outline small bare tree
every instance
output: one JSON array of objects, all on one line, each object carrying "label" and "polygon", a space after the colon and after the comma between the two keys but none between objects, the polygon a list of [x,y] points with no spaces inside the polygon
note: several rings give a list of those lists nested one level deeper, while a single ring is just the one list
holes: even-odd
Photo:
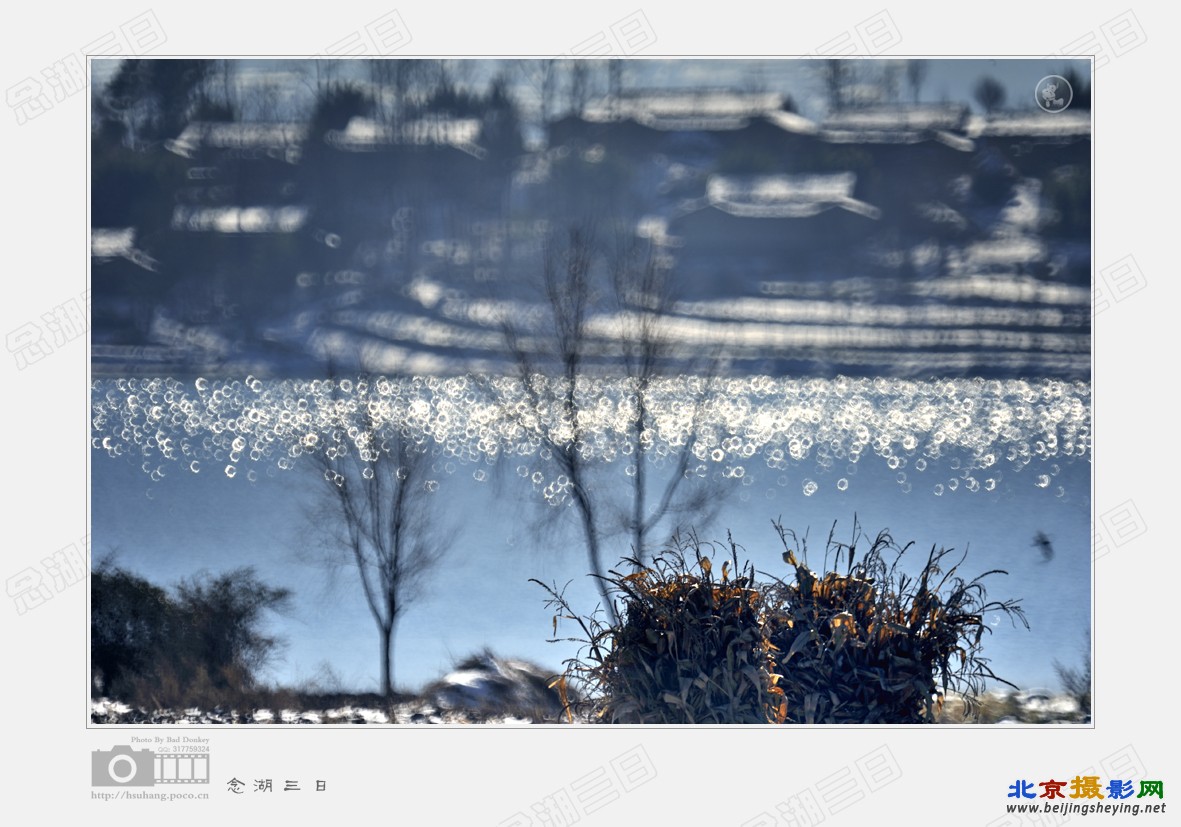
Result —
[{"label": "small bare tree", "polygon": [[1000,82],[991,76],[984,76],[973,86],[973,95],[975,99],[985,111],[990,116],[1002,106],[1006,98],[1006,90]]},{"label": "small bare tree", "polygon": [[[588,342],[587,326],[591,293],[592,243],[587,228],[572,228],[564,251],[549,239],[543,252],[542,286],[548,308],[546,338],[552,360],[549,377],[538,363],[537,342],[527,342],[516,318],[502,319],[504,339],[524,397],[523,405],[499,395],[500,404],[530,437],[537,441],[550,458],[571,497],[579,517],[591,573],[604,575],[597,503],[589,484],[591,457],[585,449],[587,417],[580,415],[584,404],[582,382]],[[614,624],[615,615],[605,581],[596,580],[608,616]]]},{"label": "small bare tree", "polygon": [[380,122],[398,129],[418,115],[424,103],[449,81],[445,62],[437,59],[390,59],[385,57],[365,60],[371,93],[374,100],[374,115]]},{"label": "small bare tree", "polygon": [[[621,534],[630,540],[630,556],[641,562],[665,536],[672,536],[688,515],[699,528],[711,521],[721,504],[720,490],[703,480],[688,483],[688,467],[713,379],[699,376],[699,390],[683,402],[693,411],[688,441],[676,448],[674,467],[667,480],[654,480],[647,465],[657,444],[655,397],[658,383],[675,364],[688,374],[688,357],[676,352],[667,323],[672,304],[667,272],[652,253],[630,245],[607,256],[598,248],[592,226],[584,223],[568,229],[564,244],[552,237],[545,244],[542,263],[543,321],[527,329],[516,317],[502,319],[502,331],[514,371],[515,393],[496,391],[497,403],[552,465],[560,494],[568,496],[578,518],[591,572],[595,576],[609,623],[617,622],[606,574],[605,547],[609,538]],[[616,394],[626,461],[613,462],[595,454],[597,411],[605,379]],[[662,525],[669,534],[656,537]]]},{"label": "small bare tree", "polygon": [[580,117],[585,114],[590,95],[590,82],[591,64],[589,60],[574,58],[569,63],[570,80],[569,93],[569,110],[571,114]]},{"label": "small bare tree", "polygon": [[[394,687],[394,640],[397,624],[409,606],[423,594],[424,587],[454,539],[454,534],[434,512],[434,497],[429,482],[430,458],[426,446],[402,429],[390,402],[375,397],[369,378],[361,377],[355,383],[344,380],[333,383],[337,415],[321,434],[313,452],[315,467],[321,476],[323,500],[316,516],[320,527],[327,536],[330,562],[356,569],[364,598],[380,634],[381,693],[389,699]],[[354,390],[353,405],[341,405],[340,389]]]},{"label": "small bare tree", "polygon": [[510,69],[517,82],[531,86],[536,94],[538,111],[537,119],[544,125],[548,125],[557,114],[557,98],[562,66],[562,61],[556,58],[547,59],[515,59],[507,62]]},{"label": "small bare tree", "polygon": [[913,103],[918,105],[920,98],[921,90],[927,75],[929,65],[926,61],[919,59],[906,60],[906,71],[907,83],[911,90]]},{"label": "small bare tree", "polygon": [[851,61],[844,59],[825,59],[820,66],[820,73],[828,100],[830,114],[840,111],[848,107],[850,91],[855,82],[855,66]]},{"label": "small bare tree", "polygon": [[[609,265],[619,327],[616,334],[628,402],[628,439],[634,459],[634,472],[629,490],[631,504],[620,515],[623,527],[631,539],[633,558],[642,565],[655,550],[654,546],[672,536],[685,518],[693,516],[696,528],[703,528],[714,519],[722,501],[718,487],[698,480],[698,485],[688,485],[689,467],[716,368],[716,351],[696,358],[672,341],[667,320],[675,302],[670,283],[671,269],[661,263],[653,247],[632,240],[618,245]],[[652,452],[656,430],[654,397],[659,383],[675,364],[683,373],[696,372],[701,387],[682,402],[693,412],[687,438],[676,454],[673,471],[663,483],[650,480],[646,459]],[[663,523],[670,530],[654,542],[654,534]]]}]

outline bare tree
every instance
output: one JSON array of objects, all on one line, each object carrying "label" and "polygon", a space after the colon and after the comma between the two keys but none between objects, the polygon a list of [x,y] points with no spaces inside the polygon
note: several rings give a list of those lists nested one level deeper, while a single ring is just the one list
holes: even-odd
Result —
[{"label": "bare tree", "polygon": [[547,59],[514,59],[505,62],[512,76],[520,83],[530,86],[536,94],[537,118],[543,125],[548,123],[555,117],[557,108],[556,100],[561,70],[561,61],[555,57]]},{"label": "bare tree", "polygon": [[469,61],[454,62],[445,60],[420,58],[408,59],[374,58],[365,60],[369,84],[375,103],[374,114],[377,119],[396,128],[419,116],[431,97],[459,82],[467,83],[471,81],[474,64]]},{"label": "bare tree", "polygon": [[607,61],[608,77],[608,98],[610,110],[613,115],[618,115],[624,87],[623,74],[623,61],[619,59],[611,59]]},{"label": "bare tree", "polygon": [[[716,355],[695,359],[679,350],[669,334],[667,320],[674,304],[669,267],[662,264],[651,245],[641,245],[633,241],[618,248],[610,263],[614,298],[619,328],[616,335],[624,374],[629,414],[628,438],[634,460],[632,482],[628,487],[631,501],[622,524],[631,539],[633,557],[642,563],[666,537],[653,538],[660,525],[673,522],[668,537],[675,533],[680,519],[694,514],[697,528],[702,528],[715,517],[722,501],[716,486],[704,484],[686,487],[690,462],[716,367]],[[663,483],[650,479],[646,460],[652,451],[656,426],[654,414],[657,385],[674,363],[692,367],[702,381],[699,389],[683,402],[693,411],[687,441],[678,451],[672,473]]]},{"label": "bare tree", "polygon": [[337,59],[321,58],[312,61],[315,90],[318,94],[334,86],[337,82],[341,66],[341,61]]},{"label": "bare tree", "polygon": [[590,79],[591,65],[589,60],[575,58],[570,61],[569,109],[571,114],[580,117],[584,116],[590,96]]},{"label": "bare tree", "polygon": [[882,61],[879,83],[883,102],[893,104],[898,102],[900,94],[901,78],[903,71],[903,62],[892,60]]},{"label": "bare tree", "polygon": [[849,103],[850,91],[854,81],[854,66],[851,61],[844,59],[825,59],[821,65],[821,75],[829,103],[829,112],[837,112],[843,110]]},{"label": "bare tree", "polygon": [[[607,545],[613,535],[627,537],[632,558],[642,561],[664,537],[657,534],[662,525],[671,537],[689,514],[701,528],[715,517],[721,498],[715,486],[688,483],[688,467],[712,381],[707,375],[687,403],[693,412],[689,438],[677,450],[668,480],[655,479],[647,465],[657,445],[655,387],[678,357],[666,322],[672,305],[667,272],[652,253],[630,245],[609,255],[598,249],[593,229],[584,223],[568,229],[564,244],[551,237],[545,245],[542,265],[543,321],[526,330],[517,318],[505,318],[501,324],[516,379],[515,393],[497,391],[499,405],[552,464],[559,497],[569,497],[584,541],[590,573],[594,575],[609,622],[617,622],[608,582]],[[625,459],[616,463],[595,454],[597,409],[605,389],[604,379],[617,399]],[[614,326],[604,326],[604,310],[613,315]]]},{"label": "bare tree", "polygon": [[[380,634],[381,694],[391,697],[394,683],[394,640],[398,622],[411,604],[423,594],[423,589],[455,536],[433,509],[434,499],[429,480],[430,459],[425,445],[399,427],[399,413],[388,401],[373,392],[373,386],[366,376],[355,381],[343,380],[334,383],[337,417],[323,431],[313,453],[315,465],[322,478],[323,499],[317,516],[320,529],[327,534],[330,562],[351,567],[357,572],[364,599]],[[339,394],[341,389],[354,392],[353,405],[342,405]]]},{"label": "bare tree", "polygon": [[906,72],[907,82],[911,90],[914,104],[918,104],[920,99],[921,90],[925,80],[929,66],[926,61],[917,59],[911,59],[906,62]]},{"label": "bare tree", "polygon": [[240,112],[236,81],[237,61],[227,59],[209,60],[211,65],[201,92],[201,101],[206,109],[219,110],[231,119],[237,119]]},{"label": "bare tree", "polygon": [[973,88],[973,95],[977,102],[982,106],[986,113],[990,115],[1002,106],[1006,97],[1006,91],[1002,84],[993,77],[987,76],[980,79]]},{"label": "bare tree", "polygon": [[417,110],[427,97],[430,84],[435,81],[427,79],[428,75],[433,77],[437,74],[434,70],[435,61],[407,59],[378,58],[365,60],[375,104],[375,116],[382,122],[396,128],[404,124]]},{"label": "bare tree", "polygon": [[[538,442],[555,467],[576,508],[586,547],[590,572],[605,575],[598,524],[597,502],[589,484],[591,457],[585,450],[587,418],[579,415],[584,405],[583,375],[588,343],[587,326],[591,293],[592,242],[586,228],[572,228],[564,251],[559,249],[551,238],[543,250],[542,285],[548,310],[546,337],[554,364],[552,375],[546,376],[538,362],[536,343],[527,343],[516,319],[502,319],[502,330],[524,398],[521,405],[502,396],[498,400],[528,435]],[[607,614],[613,624],[617,620],[605,581],[596,580]]]},{"label": "bare tree", "polygon": [[397,126],[399,110],[403,102],[397,97],[396,74],[397,62],[387,58],[365,59],[365,65],[368,70],[369,80],[371,87],[371,96],[374,102],[374,114],[376,119],[383,124]]},{"label": "bare tree", "polygon": [[207,80],[214,66],[214,61],[199,59],[129,59],[121,62],[119,68],[104,87],[103,94],[108,111],[123,122],[125,134],[131,145],[175,137],[188,122],[194,110],[203,99]]},{"label": "bare tree", "polygon": [[447,83],[460,90],[470,93],[475,85],[477,69],[479,64],[477,60],[466,58],[455,58],[441,61]]},{"label": "bare tree", "polygon": [[558,60],[552,58],[539,61],[541,69],[540,94],[540,119],[543,124],[548,124],[555,111],[555,103],[556,89],[560,68]]}]

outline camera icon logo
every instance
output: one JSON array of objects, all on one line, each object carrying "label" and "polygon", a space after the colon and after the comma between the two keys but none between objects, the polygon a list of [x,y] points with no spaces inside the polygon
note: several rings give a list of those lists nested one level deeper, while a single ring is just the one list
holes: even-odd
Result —
[{"label": "camera icon logo", "polygon": [[125,745],[118,745],[107,751],[94,750],[92,754],[92,786],[127,786],[134,787],[155,785],[155,753],[149,749],[135,750]]},{"label": "camera icon logo", "polygon": [[1073,90],[1069,81],[1059,75],[1050,75],[1041,79],[1035,88],[1035,99],[1039,107],[1044,111],[1054,113],[1063,111],[1071,104],[1073,97]]}]

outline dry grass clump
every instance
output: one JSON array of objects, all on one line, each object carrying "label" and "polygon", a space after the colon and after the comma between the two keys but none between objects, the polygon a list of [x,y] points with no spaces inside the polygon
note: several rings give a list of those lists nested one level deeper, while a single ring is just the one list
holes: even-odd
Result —
[{"label": "dry grass clump", "polygon": [[[964,711],[969,712],[988,679],[1008,683],[993,673],[982,653],[983,633],[992,631],[983,618],[990,612],[1004,613],[1028,626],[1018,601],[989,601],[982,580],[1003,570],[991,570],[968,581],[958,574],[967,552],[949,565],[952,549],[932,548],[918,574],[908,575],[898,567],[913,543],[900,548],[885,530],[869,541],[855,521],[850,543],[837,542],[831,531],[825,548],[825,566],[834,568],[819,576],[806,565],[806,540],[775,524],[784,546],[783,560],[795,571],[792,582],[778,581],[768,589],[768,630],[793,722],[805,723],[932,723],[938,718],[944,697],[953,690],[965,699]],[[868,545],[859,559],[858,545]],[[844,574],[836,570],[845,561]]]},{"label": "dry grass clump", "polygon": [[[932,723],[939,720],[944,698],[953,691],[968,716],[988,679],[1009,684],[993,673],[981,653],[987,613],[1000,612],[1028,626],[1018,600],[989,601],[982,581],[1000,569],[966,580],[957,573],[967,554],[949,565],[950,549],[932,549],[918,574],[907,574],[899,565],[912,543],[900,548],[885,530],[869,542],[855,521],[852,539],[846,545],[829,534],[822,575],[808,568],[806,541],[775,522],[793,578],[760,583],[750,563],[739,563],[738,547],[729,539],[727,560],[718,569],[706,553],[718,548],[690,535],[646,565],[632,559],[633,573],[611,572],[605,579],[618,596],[617,626],[575,613],[556,587],[546,586],[555,615],[554,632],[562,618],[580,625],[584,647],[555,682],[571,721],[576,712],[602,722],[651,724],[754,723]],[[580,689],[584,702],[572,703],[566,699],[571,685]]]},{"label": "dry grass clump", "polygon": [[714,547],[695,538],[680,541],[648,565],[630,559],[635,571],[627,575],[612,571],[606,579],[620,595],[619,626],[608,626],[596,619],[576,616],[557,589],[543,585],[551,594],[550,604],[558,609],[554,629],[561,617],[576,621],[583,629],[586,658],[567,660],[567,672],[555,682],[565,699],[572,684],[583,689],[590,707],[567,703],[568,715],[572,721],[575,708],[601,722],[633,724],[690,724],[783,722],[787,711],[764,625],[766,616],[762,593],[755,585],[753,567],[739,565],[736,548],[731,542],[730,559],[717,568],[705,553]]}]

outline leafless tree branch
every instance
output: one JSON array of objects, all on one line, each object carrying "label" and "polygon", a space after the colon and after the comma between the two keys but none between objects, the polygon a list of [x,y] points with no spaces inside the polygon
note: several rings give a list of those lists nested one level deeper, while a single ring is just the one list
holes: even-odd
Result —
[{"label": "leafless tree branch", "polygon": [[455,534],[434,511],[433,495],[426,486],[431,461],[426,446],[413,440],[397,426],[397,411],[379,411],[378,401],[370,396],[369,378],[363,375],[352,383],[353,398],[345,405],[341,392],[342,381],[333,381],[333,393],[339,420],[327,424],[319,435],[311,462],[320,476],[323,499],[321,531],[326,535],[330,563],[346,558],[357,573],[366,605],[378,628],[381,641],[381,693],[389,698],[393,691],[394,640],[397,624],[411,604],[422,596],[426,583],[439,565]]},{"label": "leafless tree branch", "polygon": [[[503,413],[535,443],[567,485],[565,490],[578,517],[591,572],[595,576],[609,621],[617,622],[602,557],[609,537],[617,529],[630,539],[631,557],[641,562],[659,544],[656,533],[663,524],[672,536],[687,516],[700,528],[715,516],[722,500],[717,487],[696,479],[690,484],[690,460],[714,385],[715,359],[699,359],[672,340],[666,321],[674,309],[669,270],[652,248],[627,239],[608,252],[600,249],[593,224],[583,222],[568,229],[560,239],[550,238],[542,254],[540,294],[544,297],[544,322],[527,327],[519,317],[506,316],[500,325],[520,396],[501,390],[495,394]],[[649,464],[657,443],[657,385],[674,371],[695,372],[703,380],[694,396],[691,432],[677,451],[672,476],[666,480],[654,479]],[[592,434],[585,432],[599,399],[593,393],[605,377],[618,389],[620,409],[627,418],[623,436],[632,462],[624,483],[593,484],[609,468],[624,471],[624,464],[601,460],[590,453]],[[605,331],[599,321],[613,318],[617,327]]]}]

